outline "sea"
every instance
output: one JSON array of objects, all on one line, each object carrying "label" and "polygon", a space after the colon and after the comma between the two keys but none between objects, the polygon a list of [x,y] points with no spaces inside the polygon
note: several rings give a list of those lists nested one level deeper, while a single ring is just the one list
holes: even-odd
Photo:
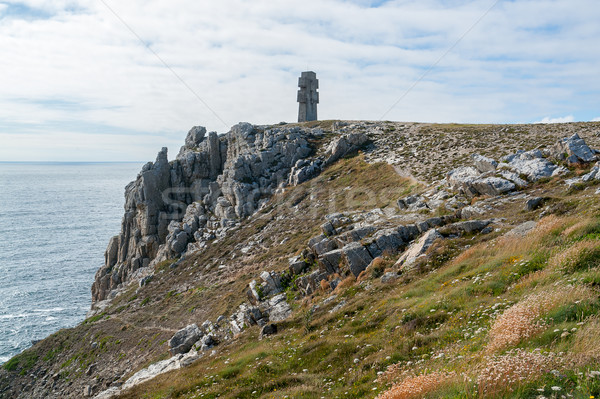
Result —
[{"label": "sea", "polygon": [[103,265],[105,250],[110,238],[119,233],[121,219],[124,212],[124,187],[135,178],[143,163],[0,163],[0,364],[31,346],[33,341],[42,339],[61,329],[72,327],[84,320],[91,303],[91,288],[96,270]]}]

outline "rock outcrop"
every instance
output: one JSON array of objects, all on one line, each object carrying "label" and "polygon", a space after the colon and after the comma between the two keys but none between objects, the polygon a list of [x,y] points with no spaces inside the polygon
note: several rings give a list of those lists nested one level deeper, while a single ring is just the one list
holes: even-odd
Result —
[{"label": "rock outcrop", "polygon": [[362,134],[353,134],[335,138],[324,158],[307,159],[314,151],[308,140],[316,135],[322,135],[322,130],[283,126],[267,128],[240,122],[225,135],[219,136],[214,131],[207,135],[204,127],[194,127],[190,131],[175,161],[168,162],[166,147],[160,151],[155,162],[146,164],[135,181],[127,186],[125,192],[125,211],[120,234],[110,240],[105,256],[105,265],[97,272],[92,289],[93,302],[105,300],[111,291],[128,281],[134,272],[164,260],[177,258],[189,250],[202,250],[209,241],[222,237],[243,219],[251,215],[281,186],[298,184],[319,174],[323,165],[359,148],[368,139]]}]

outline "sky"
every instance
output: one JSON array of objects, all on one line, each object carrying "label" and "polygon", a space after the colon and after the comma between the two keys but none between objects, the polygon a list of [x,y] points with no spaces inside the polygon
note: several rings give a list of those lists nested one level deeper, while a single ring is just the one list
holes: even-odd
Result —
[{"label": "sky", "polygon": [[152,161],[162,146],[170,147],[169,158],[174,159],[190,127],[201,125],[210,131],[227,132],[232,125],[242,121],[260,124],[297,121],[296,93],[300,72],[313,69],[320,81],[319,119],[336,119],[474,123],[547,123],[600,120],[600,5],[597,0],[313,0],[127,0],[36,0],[14,1],[0,0],[0,161]]}]

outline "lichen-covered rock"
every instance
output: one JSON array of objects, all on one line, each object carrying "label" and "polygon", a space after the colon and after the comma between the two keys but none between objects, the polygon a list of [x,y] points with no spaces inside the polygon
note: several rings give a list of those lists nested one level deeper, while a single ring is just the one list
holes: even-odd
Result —
[{"label": "lichen-covered rock", "polygon": [[345,260],[349,269],[356,277],[364,270],[365,270],[370,263],[373,259],[373,257],[369,252],[367,248],[360,243],[350,243],[342,248],[342,253]]},{"label": "lichen-covered rock", "polygon": [[285,294],[279,294],[268,300],[268,305],[266,309],[268,316],[269,321],[274,322],[282,321],[289,317],[292,313],[292,309],[286,300]]},{"label": "lichen-covered rock", "polygon": [[475,168],[481,173],[491,172],[495,171],[498,165],[498,162],[491,158],[487,157],[477,154],[473,154],[472,157],[474,164]]},{"label": "lichen-covered rock", "polygon": [[315,239],[311,239],[309,242],[309,248],[318,256],[323,254],[334,250],[338,248],[338,246],[335,240],[328,238],[324,235],[320,235]]},{"label": "lichen-covered rock", "polygon": [[397,201],[398,208],[401,210],[406,210],[414,212],[423,209],[428,209],[429,207],[427,203],[424,198],[420,195],[412,195],[405,198],[402,198]]},{"label": "lichen-covered rock", "polygon": [[324,163],[325,166],[329,165],[338,160],[342,157],[359,149],[368,141],[368,137],[363,133],[349,133],[351,134],[346,134],[333,140],[326,151],[326,159]]},{"label": "lichen-covered rock", "polygon": [[288,185],[295,186],[311,179],[317,176],[321,171],[321,162],[318,160],[314,160],[311,162],[307,160],[303,159],[296,162],[295,166],[292,168],[288,182]]},{"label": "lichen-covered rock", "polygon": [[296,281],[296,286],[304,296],[308,296],[317,291],[320,281],[326,279],[329,273],[325,272],[321,270],[316,270],[308,275],[300,277]]},{"label": "lichen-covered rock", "polygon": [[559,160],[565,160],[570,164],[576,164],[589,163],[597,160],[597,157],[595,153],[585,142],[579,135],[575,133],[570,137],[559,140],[552,150],[552,155]]},{"label": "lichen-covered rock", "polygon": [[444,235],[448,235],[452,234],[459,235],[465,234],[476,233],[481,231],[485,228],[492,223],[492,220],[467,220],[469,221],[458,222],[447,225],[440,229],[439,232]]},{"label": "lichen-covered rock", "polygon": [[499,177],[492,176],[480,179],[476,179],[470,182],[470,191],[478,193],[480,195],[496,196],[512,191],[516,188],[515,184],[509,181]]},{"label": "lichen-covered rock", "polygon": [[278,330],[277,326],[278,325],[270,323],[272,324],[268,324],[263,327],[262,328],[259,337],[259,339],[263,339],[265,337],[276,334]]},{"label": "lichen-covered rock", "polygon": [[168,342],[169,346],[169,350],[172,355],[187,353],[192,347],[202,336],[202,332],[196,324],[192,324],[178,331]]},{"label": "lichen-covered rock", "polygon": [[327,272],[328,274],[339,273],[339,268],[340,262],[342,258],[342,249],[337,249],[323,254],[319,257],[317,261],[319,265],[320,270]]},{"label": "lichen-covered rock", "polygon": [[397,261],[395,266],[399,266],[404,269],[409,268],[415,263],[418,258],[424,255],[427,250],[431,247],[436,240],[444,238],[436,229],[432,229],[426,233],[417,241],[410,246],[400,257]]},{"label": "lichen-covered rock", "polygon": [[596,163],[592,169],[591,168],[590,172],[582,176],[581,180],[584,182],[588,182],[594,180],[600,180],[600,164]]},{"label": "lichen-covered rock", "polygon": [[532,152],[523,152],[515,154],[507,158],[509,164],[501,164],[500,168],[507,168],[520,175],[525,175],[529,180],[534,182],[542,178],[552,176],[553,173],[557,166],[541,156],[542,155],[539,151]]}]

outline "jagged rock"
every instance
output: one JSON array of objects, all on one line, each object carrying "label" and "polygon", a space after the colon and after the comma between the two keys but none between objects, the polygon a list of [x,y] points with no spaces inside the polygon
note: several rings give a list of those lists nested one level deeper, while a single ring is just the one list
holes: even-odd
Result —
[{"label": "jagged rock", "polygon": [[292,310],[289,304],[287,303],[285,294],[279,294],[270,299],[269,298],[267,310],[268,317],[270,322],[276,322],[284,320],[292,314]]},{"label": "jagged rock", "polygon": [[464,190],[473,180],[477,179],[480,175],[479,171],[473,167],[461,167],[454,169],[447,173],[446,178],[448,186],[453,190],[456,191]]},{"label": "jagged rock", "polygon": [[323,165],[328,166],[342,157],[359,149],[368,141],[368,137],[363,133],[350,133],[334,139],[330,144],[326,151],[325,155],[327,158]]},{"label": "jagged rock", "polygon": [[248,307],[244,313],[243,316],[244,316],[244,320],[250,325],[254,325],[258,324],[261,319],[265,316],[261,312],[259,307]]},{"label": "jagged rock", "polygon": [[185,148],[192,149],[197,148],[204,139],[206,134],[206,128],[199,126],[194,126],[188,133],[185,140]]},{"label": "jagged rock", "polygon": [[328,222],[332,225],[334,229],[338,229],[351,223],[351,219],[344,215],[340,213],[332,213],[334,214],[329,214],[325,216]]},{"label": "jagged rock", "polygon": [[218,344],[218,342],[212,334],[207,334],[203,336],[202,336],[199,341],[199,348],[201,351],[205,351],[209,350]]},{"label": "jagged rock", "polygon": [[437,227],[441,226],[447,223],[448,218],[447,217],[441,218],[443,217],[434,217],[426,220],[426,221],[430,228]]},{"label": "jagged rock", "polygon": [[320,256],[317,261],[319,265],[320,270],[328,273],[326,274],[331,274],[339,272],[339,268],[340,262],[342,258],[342,249],[337,249],[332,251],[325,253]]},{"label": "jagged rock", "polygon": [[477,179],[471,182],[471,186],[477,193],[482,195],[497,196],[511,191],[516,188],[515,184],[509,181],[502,178],[496,177],[487,177],[482,179]]},{"label": "jagged rock", "polygon": [[594,179],[599,180],[600,180],[600,164],[596,163],[592,169],[591,168],[590,172],[582,176],[581,180],[584,182],[588,182],[594,180]]},{"label": "jagged rock", "polygon": [[564,166],[558,166],[554,171],[551,176],[554,177],[558,177],[563,176],[569,173],[569,169]]},{"label": "jagged rock", "polygon": [[263,289],[259,287],[257,280],[253,280],[249,283],[248,287],[247,296],[251,303],[256,304],[257,304],[263,299],[261,293],[258,291]]},{"label": "jagged rock", "polygon": [[296,284],[303,296],[308,296],[315,292],[319,287],[320,281],[326,279],[329,273],[320,270],[316,270],[310,274],[299,278],[296,280]]},{"label": "jagged rock", "polygon": [[472,206],[467,206],[463,208],[460,210],[460,214],[461,218],[465,219],[469,219],[479,217],[485,215],[488,211],[489,210],[481,206],[471,205]]},{"label": "jagged rock", "polygon": [[262,327],[259,338],[260,339],[264,338],[264,337],[276,334],[278,330],[276,324],[268,324],[263,327]]},{"label": "jagged rock", "polygon": [[463,194],[469,198],[482,195],[496,196],[513,190],[517,187],[512,183],[504,179],[497,177],[481,177],[480,173],[473,167],[463,167],[452,170],[448,173],[446,179],[451,188]]},{"label": "jagged rock", "polygon": [[274,295],[278,294],[282,291],[281,280],[279,274],[275,272],[269,272],[263,271],[260,276],[264,282],[263,291],[265,296]]},{"label": "jagged rock", "polygon": [[205,333],[203,334],[208,334],[212,333],[215,329],[215,327],[210,320],[205,320],[200,327],[201,331]]},{"label": "jagged rock", "polygon": [[491,172],[495,171],[498,165],[498,162],[491,158],[487,157],[477,154],[473,154],[472,157],[474,164],[475,168],[481,173]]},{"label": "jagged rock", "polygon": [[[309,248],[318,256],[323,254],[334,250],[338,248],[336,241],[326,237],[325,235],[321,235],[314,238],[309,241]],[[327,224],[331,225],[329,222]]]},{"label": "jagged rock", "polygon": [[318,176],[321,171],[320,161],[316,160],[310,162],[306,160],[299,160],[293,168],[292,168],[288,182],[289,185],[294,186],[298,185],[315,177]]},{"label": "jagged rock", "polygon": [[359,243],[350,243],[342,248],[342,253],[345,260],[350,270],[356,277],[369,265],[373,258],[366,247]]},{"label": "jagged rock", "polygon": [[361,241],[376,231],[377,231],[377,227],[368,225],[362,227],[354,228],[348,231],[338,235],[335,237],[335,241],[342,247],[347,244],[351,242]]},{"label": "jagged rock", "polygon": [[86,397],[91,397],[93,395],[93,391],[91,386],[89,385],[85,385],[83,389],[83,396]]},{"label": "jagged rock", "polygon": [[110,240],[107,248],[105,252],[105,263],[108,267],[112,267],[116,264],[118,260],[119,246],[119,236],[113,236]]},{"label": "jagged rock", "polygon": [[472,233],[479,232],[489,225],[493,221],[489,220],[471,220],[467,221],[459,222],[445,226],[438,231],[444,235],[448,235],[453,234],[457,235],[468,234]]},{"label": "jagged rock", "polygon": [[536,181],[542,178],[552,176],[553,173],[557,166],[542,157],[542,154],[538,151],[522,152],[507,157],[508,164],[501,164],[499,168],[508,168],[518,174],[527,176],[530,181]]},{"label": "jagged rock", "polygon": [[[167,149],[163,148],[158,154],[155,163],[147,163],[143,168],[136,181],[127,185],[125,192],[126,201],[125,206],[126,211],[122,223],[121,234],[116,238],[111,239],[106,256],[107,263],[97,271],[92,289],[92,296],[94,301],[105,299],[109,291],[113,289],[126,280],[131,273],[145,264],[144,260],[152,258],[157,254],[159,242],[166,237],[166,225],[161,216],[161,211],[164,207],[162,192],[169,187],[170,167],[167,158]],[[118,245],[116,258],[114,254]]]},{"label": "jagged rock", "polygon": [[289,271],[291,275],[299,275],[306,271],[310,266],[311,265],[307,263],[302,255],[298,255],[289,259]]},{"label": "jagged rock", "polygon": [[172,355],[187,353],[192,347],[200,338],[202,335],[202,333],[196,324],[192,324],[178,331],[169,341],[169,350]]},{"label": "jagged rock", "polygon": [[371,238],[371,242],[368,248],[369,255],[374,257],[383,255],[384,254],[394,254],[402,247],[406,245],[406,242],[410,241],[414,235],[414,231],[405,230],[401,228],[389,228],[377,231]]},{"label": "jagged rock", "polygon": [[432,229],[426,233],[416,242],[411,245],[400,257],[397,261],[395,265],[401,267],[405,269],[413,265],[419,257],[424,255],[426,251],[430,248],[437,239],[442,239],[443,237],[436,229]]},{"label": "jagged rock", "polygon": [[530,199],[526,201],[525,208],[526,211],[532,211],[536,209],[540,206],[541,206],[543,201],[544,201],[544,198],[540,197],[536,197]]},{"label": "jagged rock", "polygon": [[313,132],[296,127],[283,126],[270,129],[261,129],[247,123],[240,123],[232,128],[226,135],[219,136],[213,131],[206,136],[206,129],[195,126],[188,134],[185,144],[174,161],[168,163],[166,147],[159,153],[155,162],[146,164],[135,181],[127,186],[125,196],[125,213],[121,227],[121,233],[110,241],[106,253],[105,264],[97,273],[92,289],[93,303],[106,299],[111,291],[128,282],[131,276],[137,269],[179,256],[187,251],[204,249],[206,241],[222,237],[243,218],[250,216],[256,211],[266,196],[275,192],[281,182],[287,181],[292,167],[300,166],[313,150],[306,139]]},{"label": "jagged rock", "polygon": [[570,137],[561,139],[552,149],[552,154],[554,158],[561,160],[565,160],[570,164],[579,164],[592,162],[597,160],[597,157],[594,151],[590,149],[582,138],[578,134],[574,134]]},{"label": "jagged rock", "polygon": [[423,209],[429,209],[428,205],[423,197],[419,195],[412,195],[405,198],[402,198],[397,201],[398,208],[401,210],[406,210],[415,212]]},{"label": "jagged rock", "polygon": [[385,284],[394,282],[395,281],[398,279],[398,274],[394,272],[386,272],[380,279],[380,281]]},{"label": "jagged rock", "polygon": [[514,183],[517,187],[522,188],[526,187],[529,183],[523,179],[516,173],[509,170],[500,170],[499,173],[503,178],[510,181]]},{"label": "jagged rock", "polygon": [[139,282],[139,287],[142,287],[147,285],[152,281],[154,277],[153,275],[148,275],[150,276],[143,277]]}]

